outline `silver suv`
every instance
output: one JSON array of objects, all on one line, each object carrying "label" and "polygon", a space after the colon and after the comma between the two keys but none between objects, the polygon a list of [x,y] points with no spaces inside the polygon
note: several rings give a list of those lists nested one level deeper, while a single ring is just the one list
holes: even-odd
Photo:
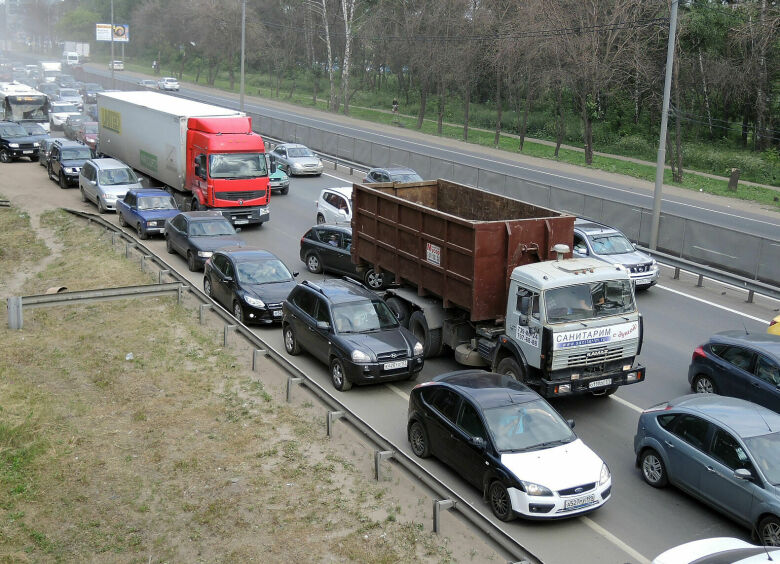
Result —
[{"label": "silver suv", "polygon": [[79,185],[82,201],[91,201],[96,204],[99,212],[116,211],[116,199],[123,199],[127,191],[131,189],[141,189],[142,185],[131,168],[120,161],[112,158],[101,158],[87,160],[79,173]]},{"label": "silver suv", "polygon": [[649,255],[636,249],[629,239],[619,230],[587,219],[577,218],[574,225],[574,239],[573,256],[578,257],[591,257],[612,264],[621,264],[628,270],[637,290],[647,289],[656,284],[659,277],[659,269],[655,260]]}]

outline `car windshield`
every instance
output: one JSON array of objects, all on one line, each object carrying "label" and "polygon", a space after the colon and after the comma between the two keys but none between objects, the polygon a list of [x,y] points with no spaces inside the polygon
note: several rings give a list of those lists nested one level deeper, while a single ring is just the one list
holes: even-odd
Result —
[{"label": "car windshield", "polygon": [[87,123],[84,127],[84,133],[89,134],[97,134],[98,132],[98,124],[96,123]]},{"label": "car windshield", "polygon": [[40,125],[36,123],[25,123],[21,125],[29,135],[47,135],[46,130]]},{"label": "car windshield", "polygon": [[162,80],[167,83],[175,83],[178,81],[174,78],[166,78]]},{"label": "car windshield", "polygon": [[79,95],[77,90],[73,89],[61,89],[60,92],[60,96],[75,97]]},{"label": "car windshield", "polygon": [[392,182],[399,182],[401,183],[422,181],[423,180],[419,175],[415,173],[408,172],[406,173],[392,173],[390,174]]},{"label": "car windshield", "polygon": [[635,249],[629,240],[621,234],[615,234],[592,236],[590,238],[591,243],[594,253],[601,255],[623,254],[633,252]]},{"label": "car windshield", "polygon": [[611,280],[551,289],[544,292],[544,300],[547,319],[550,323],[577,321],[634,312],[635,306],[630,280]]},{"label": "car windshield", "polygon": [[768,481],[774,485],[780,485],[780,432],[743,439],[756,463]]},{"label": "car windshield", "polygon": [[209,160],[209,171],[211,178],[236,179],[254,178],[268,176],[265,157],[262,153],[237,153],[235,154],[211,154]]},{"label": "car windshield", "polygon": [[0,132],[4,138],[22,137],[27,136],[27,133],[23,127],[16,123],[7,123],[3,124],[0,124]]},{"label": "car windshield", "polygon": [[489,431],[496,447],[499,452],[517,452],[542,449],[572,442],[577,438],[569,426],[555,410],[545,400],[539,399],[524,403],[486,409],[484,413]]},{"label": "car windshield", "polygon": [[225,219],[214,219],[216,220],[200,221],[195,221],[190,223],[189,228],[189,235],[194,237],[197,236],[214,236],[233,235],[237,233],[230,222]]},{"label": "car windshield", "polygon": [[62,149],[62,160],[83,160],[90,159],[92,156],[90,149],[85,146],[83,147],[70,147]]},{"label": "car windshield", "polygon": [[338,333],[366,333],[397,328],[398,324],[397,319],[385,302],[379,299],[367,299],[362,301],[350,302],[342,304],[338,304],[333,307],[333,317],[335,328]]},{"label": "car windshield", "polygon": [[273,258],[271,259],[266,259],[255,262],[241,262],[237,264],[237,273],[238,281],[245,284],[265,284],[291,281],[293,278],[291,274],[284,264],[278,259]]},{"label": "car windshield", "polygon": [[103,170],[99,172],[99,184],[103,186],[118,185],[133,184],[138,182],[137,178],[132,170],[128,168],[123,168],[119,169],[115,169]]},{"label": "car windshield", "polygon": [[103,88],[101,85],[94,83],[89,83],[84,86],[86,91],[91,92],[98,92],[103,90]]},{"label": "car windshield", "polygon": [[71,104],[52,104],[52,113],[77,113],[78,111],[75,105]]},{"label": "car windshield", "polygon": [[172,196],[165,196],[161,195],[159,196],[146,196],[138,198],[138,202],[137,206],[139,210],[173,209],[178,209]]},{"label": "car windshield", "polygon": [[314,157],[312,151],[305,147],[301,148],[294,148],[296,147],[287,149],[288,157]]}]

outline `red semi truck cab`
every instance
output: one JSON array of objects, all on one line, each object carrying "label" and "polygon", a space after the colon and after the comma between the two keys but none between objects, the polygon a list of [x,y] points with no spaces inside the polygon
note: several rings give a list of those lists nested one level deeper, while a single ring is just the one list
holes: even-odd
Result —
[{"label": "red semi truck cab", "polygon": [[222,212],[225,217],[234,224],[261,224],[271,218],[268,207],[270,200],[269,163],[265,155],[265,147],[262,137],[252,132],[250,116],[233,116],[229,117],[194,117],[188,119],[186,138],[187,148],[185,189],[192,193],[191,209],[215,209]]}]

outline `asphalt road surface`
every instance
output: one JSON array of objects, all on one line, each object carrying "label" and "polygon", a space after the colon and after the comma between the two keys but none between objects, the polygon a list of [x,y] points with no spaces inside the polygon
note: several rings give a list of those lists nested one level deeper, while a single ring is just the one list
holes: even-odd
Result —
[{"label": "asphalt road surface", "polygon": [[[609,463],[613,477],[612,501],[588,516],[553,522],[495,522],[546,562],[614,563],[647,562],[665,549],[695,539],[719,536],[748,537],[748,532],[676,489],[655,490],[644,483],[634,465],[633,438],[641,409],[688,392],[687,369],[693,349],[715,331],[737,328],[763,332],[779,308],[778,302],[758,297],[753,305],[745,303],[746,293],[707,281],[704,288],[696,288],[694,279],[671,280],[671,271],[665,268],[659,285],[638,296],[639,306],[645,317],[645,340],[640,361],[647,366],[647,382],[622,388],[611,398],[577,397],[552,402],[565,418],[575,418],[577,434]],[[240,233],[249,245],[267,248],[279,256],[304,279],[321,279],[321,275],[309,275],[299,257],[299,237],[315,222],[315,201],[321,188],[349,184],[356,178],[326,173],[321,178],[293,178],[288,196],[272,195],[271,220],[261,228],[247,228]],[[355,388],[340,396],[348,406],[394,443],[394,447],[410,453],[405,432],[408,393],[415,383],[404,382]],[[77,189],[63,190],[47,178],[43,167],[24,161],[1,166],[0,193],[34,214],[52,207],[67,207],[95,212],[94,205],[81,203]],[[488,516],[490,509],[481,499],[479,493],[437,461],[428,459],[423,464]],[[159,237],[144,243],[201,288],[202,273],[189,273],[183,258],[166,254],[164,241]],[[327,367],[305,354],[291,360],[324,386],[330,386]],[[449,355],[427,362],[417,382],[426,381],[443,372],[460,368]],[[279,326],[256,327],[257,334],[285,355]],[[114,213],[104,217],[116,222]]]}]

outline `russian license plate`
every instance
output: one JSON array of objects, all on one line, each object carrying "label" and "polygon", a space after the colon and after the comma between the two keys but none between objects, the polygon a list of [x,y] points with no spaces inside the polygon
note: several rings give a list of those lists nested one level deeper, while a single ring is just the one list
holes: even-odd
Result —
[{"label": "russian license plate", "polygon": [[23,154],[31,154],[35,151],[31,150],[25,150],[24,149]]},{"label": "russian license plate", "polygon": [[397,361],[385,363],[383,366],[383,370],[393,370],[407,367],[408,362],[406,359],[401,361]]},{"label": "russian license plate", "polygon": [[612,378],[607,378],[609,379],[604,379],[590,382],[589,384],[589,388],[593,388],[605,386],[610,385],[612,382]]},{"label": "russian license plate", "polygon": [[652,281],[648,278],[643,278],[645,279],[637,279],[636,282],[637,285],[643,285],[648,284]]},{"label": "russian license plate", "polygon": [[564,509],[572,509],[590,504],[595,501],[595,494],[591,494],[589,495],[565,500]]},{"label": "russian license plate", "polygon": [[235,221],[234,219],[234,224],[248,224],[248,220],[244,219],[236,219]]},{"label": "russian license plate", "polygon": [[273,317],[282,317],[282,310],[273,310]]}]

